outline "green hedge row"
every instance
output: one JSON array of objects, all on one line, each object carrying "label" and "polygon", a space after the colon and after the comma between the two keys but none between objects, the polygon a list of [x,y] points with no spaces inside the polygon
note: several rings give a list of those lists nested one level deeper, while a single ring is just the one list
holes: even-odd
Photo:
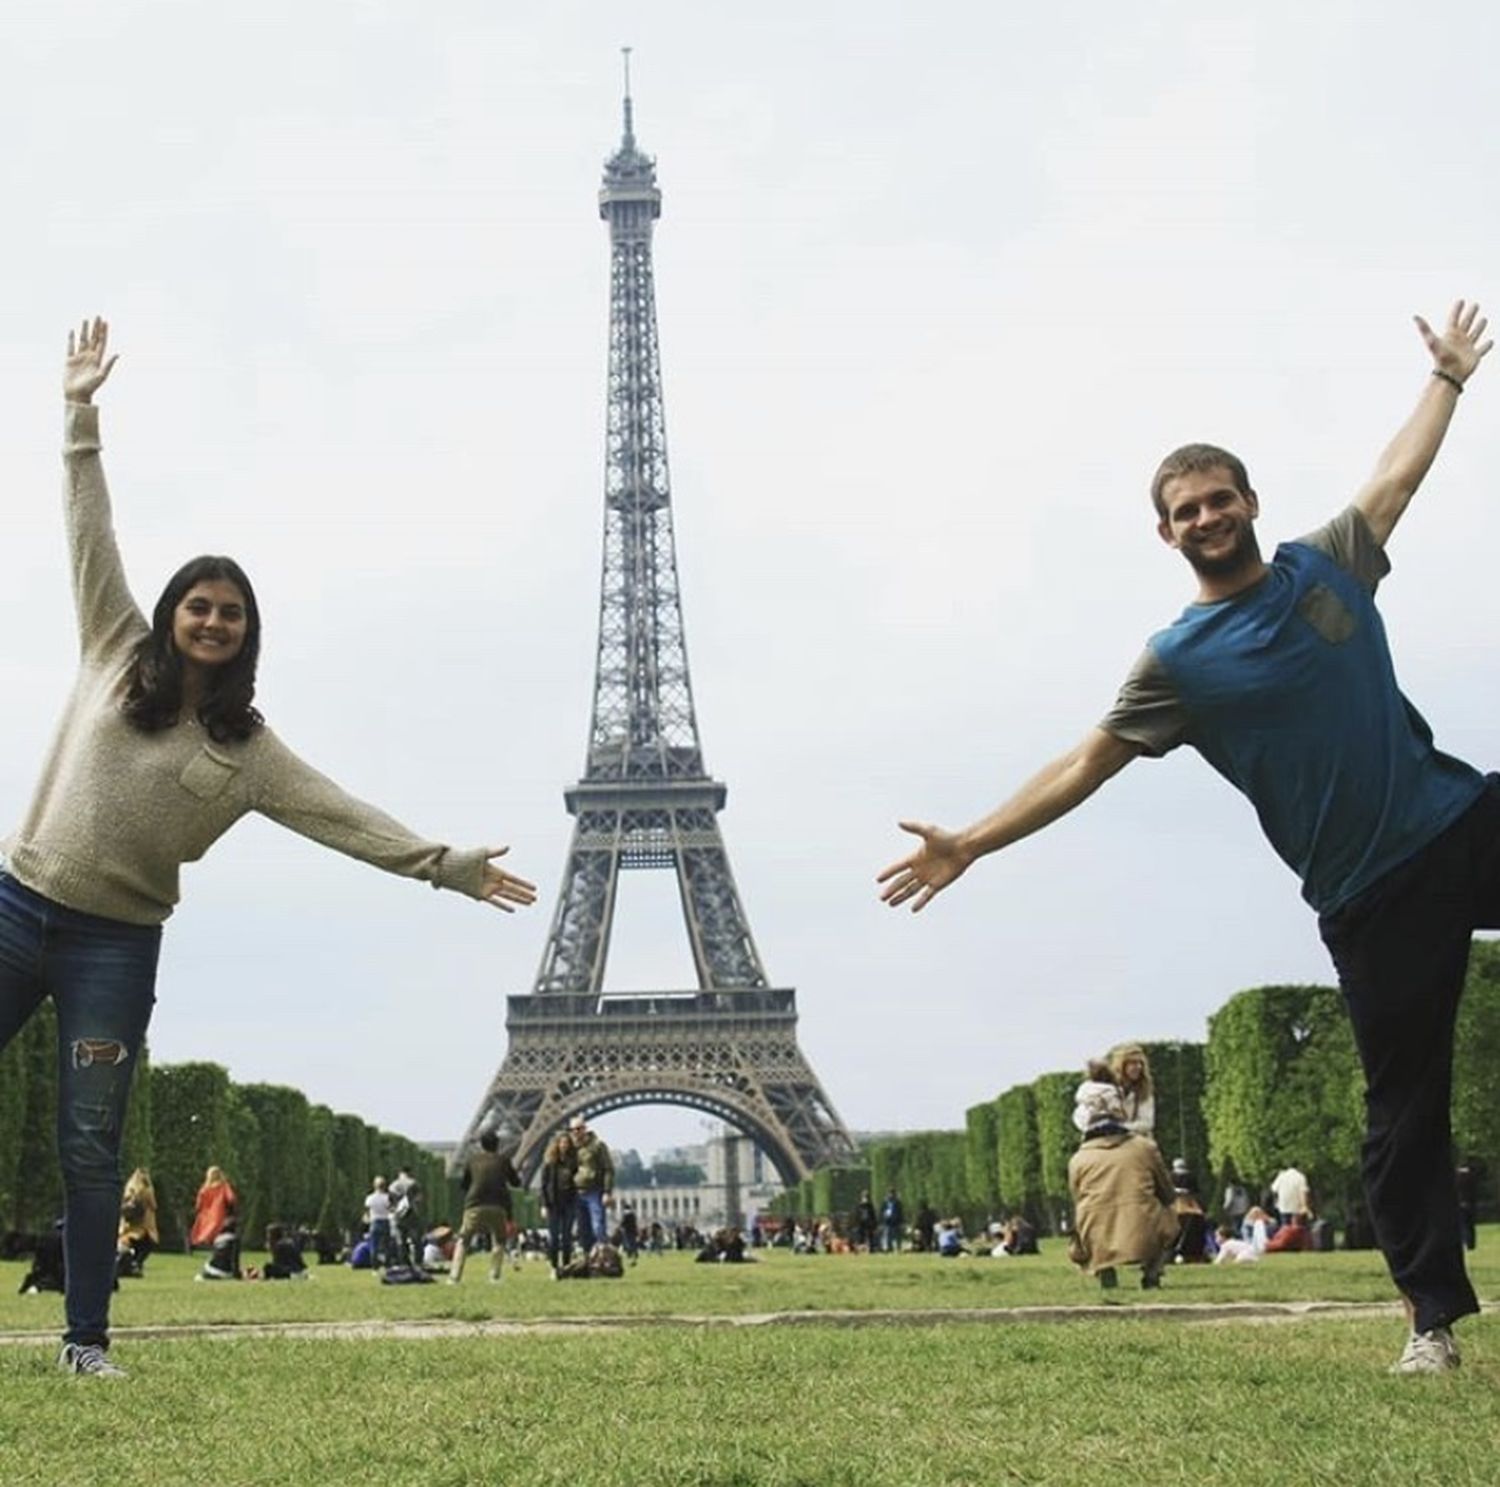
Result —
[{"label": "green hedge row", "polygon": [[[299,1090],[268,1084],[235,1085],[222,1065],[203,1062],[153,1066],[144,1048],[134,1073],[132,1097],[123,1140],[122,1171],[144,1166],[152,1172],[164,1245],[181,1247],[190,1228],[197,1190],[209,1165],[223,1167],[240,1196],[242,1228],[249,1245],[259,1245],[269,1222],[314,1226],[332,1234],[357,1225],[375,1174],[391,1177],[405,1164],[422,1185],[427,1222],[456,1222],[462,1199],[442,1160],[403,1136],[380,1131],[356,1116],[309,1103]],[[55,1016],[50,1002],[44,1004],[0,1057],[0,1227],[33,1232],[47,1228],[62,1210],[62,1196],[55,1135],[57,1068]]]},{"label": "green hedge row", "polygon": [[[1363,1082],[1349,1024],[1337,989],[1321,986],[1269,986],[1239,992],[1209,1018],[1207,1042],[1144,1042],[1156,1093],[1155,1135],[1166,1158],[1184,1157],[1211,1208],[1228,1180],[1244,1181],[1255,1196],[1281,1166],[1294,1162],[1308,1174],[1321,1212],[1341,1220],[1359,1198],[1359,1152],[1363,1128]],[[1079,1141],[1071,1116],[1080,1070],[1046,1074],[967,1109],[964,1130],[903,1136],[876,1142],[868,1148],[867,1184],[878,1199],[890,1185],[898,1188],[911,1213],[923,1198],[969,1222],[1017,1210],[1044,1227],[1054,1228],[1070,1205],[1066,1166]],[[1500,942],[1475,942],[1457,1032],[1452,1111],[1456,1149],[1475,1160],[1500,1188]],[[809,1215],[837,1214],[841,1205],[826,1202],[816,1174],[779,1199],[772,1212]]]}]

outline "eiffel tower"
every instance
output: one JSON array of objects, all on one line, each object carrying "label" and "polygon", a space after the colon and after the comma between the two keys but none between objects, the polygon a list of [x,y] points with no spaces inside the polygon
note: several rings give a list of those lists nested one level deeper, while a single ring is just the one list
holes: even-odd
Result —
[{"label": "eiffel tower", "polygon": [[[854,1146],[797,1043],[795,991],[770,986],[740,901],[717,819],[727,788],[705,772],[684,641],[672,521],[652,261],[652,233],[661,205],[654,160],[637,147],[627,69],[622,143],[605,167],[598,208],[611,233],[611,279],[603,564],[595,688],[585,773],[563,797],[575,826],[555,915],[531,994],[507,997],[508,1049],[459,1150],[464,1151],[486,1127],[517,1143],[516,1166],[529,1180],[551,1135],[575,1115],[594,1115],[639,1104],[679,1104],[710,1114],[753,1137],[789,1185],[819,1166],[853,1160]],[[695,990],[605,993],[603,983],[620,871],[630,869],[675,871],[698,983]]]}]

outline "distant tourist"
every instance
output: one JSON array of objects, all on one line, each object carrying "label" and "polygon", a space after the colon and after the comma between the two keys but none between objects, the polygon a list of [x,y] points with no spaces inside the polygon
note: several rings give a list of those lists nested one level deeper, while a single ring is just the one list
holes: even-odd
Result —
[{"label": "distant tourist", "polygon": [[498,1133],[488,1129],[480,1132],[478,1152],[470,1152],[460,1176],[460,1185],[466,1195],[458,1237],[454,1246],[449,1277],[450,1284],[461,1283],[467,1250],[481,1234],[487,1236],[490,1246],[489,1279],[497,1284],[502,1278],[511,1224],[511,1188],[523,1185],[509,1152],[501,1153]]},{"label": "distant tourist", "polygon": [[236,1214],[238,1202],[237,1194],[221,1167],[212,1164],[207,1169],[195,1199],[195,1213],[189,1236],[190,1246],[194,1248],[211,1246],[217,1237],[225,1228],[227,1219]]},{"label": "distant tourist", "polygon": [[606,1241],[608,1234],[606,1209],[611,1200],[615,1176],[612,1156],[608,1147],[588,1126],[582,1116],[574,1116],[570,1122],[570,1132],[575,1158],[574,1180],[576,1189],[578,1236],[580,1246],[586,1251],[595,1244]]}]

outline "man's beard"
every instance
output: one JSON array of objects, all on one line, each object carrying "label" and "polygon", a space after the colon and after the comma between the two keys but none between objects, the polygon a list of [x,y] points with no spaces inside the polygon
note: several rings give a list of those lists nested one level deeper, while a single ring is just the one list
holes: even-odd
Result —
[{"label": "man's beard", "polygon": [[1197,574],[1202,578],[1219,579],[1234,576],[1259,564],[1261,557],[1253,526],[1247,521],[1238,525],[1235,540],[1231,548],[1221,556],[1208,557],[1192,544],[1184,543],[1180,549]]}]

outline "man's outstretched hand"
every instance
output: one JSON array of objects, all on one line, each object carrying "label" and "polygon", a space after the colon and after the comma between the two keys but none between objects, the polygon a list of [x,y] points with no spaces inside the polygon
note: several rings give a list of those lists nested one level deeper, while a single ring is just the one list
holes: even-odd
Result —
[{"label": "man's outstretched hand", "polygon": [[63,381],[64,396],[67,401],[85,404],[91,403],[93,394],[108,377],[118,356],[107,356],[108,325],[97,316],[92,322],[85,318],[78,332],[69,331]]},{"label": "man's outstretched hand", "polygon": [[878,882],[886,885],[881,892],[881,899],[891,907],[897,907],[910,901],[913,912],[919,912],[939,892],[958,878],[972,862],[972,855],[960,845],[959,835],[930,824],[901,820],[900,828],[921,838],[921,846],[905,858],[885,868],[877,877]]},{"label": "man's outstretched hand", "polygon": [[1457,379],[1460,383],[1465,382],[1494,344],[1492,340],[1482,340],[1488,324],[1487,319],[1481,316],[1479,304],[1459,300],[1452,306],[1445,327],[1439,335],[1422,316],[1413,316],[1417,328],[1433,359],[1435,370]]}]

